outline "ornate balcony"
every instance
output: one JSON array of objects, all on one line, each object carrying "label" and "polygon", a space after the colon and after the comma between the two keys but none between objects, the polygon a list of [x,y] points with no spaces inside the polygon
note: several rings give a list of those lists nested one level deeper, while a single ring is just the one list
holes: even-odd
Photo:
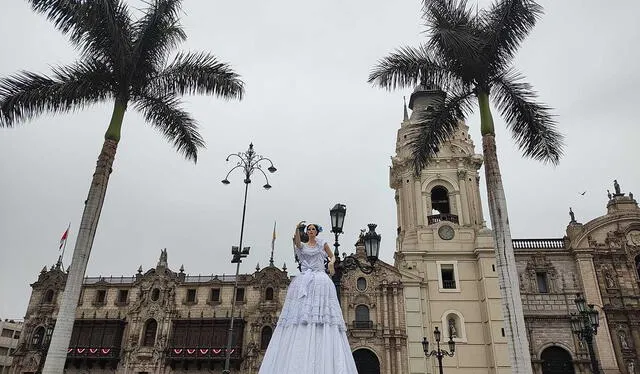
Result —
[{"label": "ornate balcony", "polygon": [[369,320],[364,320],[366,321],[360,320],[354,320],[352,324],[352,328],[355,329],[373,329],[373,321]]},{"label": "ornate balcony", "polygon": [[126,322],[120,319],[77,319],[74,324],[72,335],[67,355],[67,365],[72,365],[77,368],[84,367],[91,369],[96,365],[102,368],[108,366],[115,369],[117,367],[121,354],[121,344]]},{"label": "ornate balcony", "polygon": [[[226,344],[230,318],[213,318],[209,319],[190,319],[174,320],[172,334],[165,354],[171,368],[179,367],[186,370],[195,365],[195,368],[208,367],[211,371],[223,363],[226,357]],[[244,328],[245,321],[241,319],[235,319],[231,350],[230,354],[232,366],[239,369],[242,358],[242,352]]]},{"label": "ornate balcony", "polygon": [[451,222],[457,224],[459,224],[459,220],[457,215],[453,214],[447,214],[441,214],[431,215],[427,216],[428,220],[428,225],[431,225],[442,221],[446,221]]}]

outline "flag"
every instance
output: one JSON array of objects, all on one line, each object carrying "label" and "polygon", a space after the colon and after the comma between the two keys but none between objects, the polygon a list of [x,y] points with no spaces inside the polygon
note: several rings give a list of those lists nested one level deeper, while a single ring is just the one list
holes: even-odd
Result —
[{"label": "flag", "polygon": [[274,221],[273,235],[272,238],[272,248],[273,248],[275,243],[276,237],[276,222]]},{"label": "flag", "polygon": [[66,242],[68,236],[69,228],[70,227],[68,227],[63,234],[60,240],[59,249],[62,249],[64,245]]}]

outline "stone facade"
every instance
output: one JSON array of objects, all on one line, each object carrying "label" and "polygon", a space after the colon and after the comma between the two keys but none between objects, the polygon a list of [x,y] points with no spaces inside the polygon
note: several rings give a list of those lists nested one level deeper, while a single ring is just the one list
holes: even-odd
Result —
[{"label": "stone facade", "polygon": [[21,321],[7,320],[5,319],[4,321],[0,320],[0,374],[5,374],[9,373],[14,358],[11,356],[18,345],[23,325]]},{"label": "stone facade", "polygon": [[[66,373],[178,373],[197,372],[222,373],[235,275],[186,275],[182,266],[178,272],[170,270],[165,249],[156,267],[129,277],[89,277],[85,279],[76,314],[76,319],[66,365]],[[399,272],[390,265],[378,260],[371,275],[356,270],[346,272],[342,282],[341,303],[348,329],[347,333],[358,365],[378,368],[377,372],[387,374],[406,372],[407,355],[403,289]],[[280,268],[270,265],[251,274],[241,274],[238,279],[234,324],[234,339],[231,363],[233,373],[256,374],[284,301],[290,280],[286,267]],[[25,319],[25,328],[15,355],[15,363],[10,373],[29,373],[39,371],[41,343],[33,336],[45,336],[41,331],[54,324],[67,273],[58,264],[50,269],[43,269],[36,282],[31,285],[33,289]],[[355,255],[364,261],[364,245],[359,239]]]},{"label": "stone facade", "polygon": [[572,221],[567,230],[569,248],[586,261],[591,274],[583,277],[590,283],[585,282],[586,297],[588,302],[593,304],[603,313],[597,338],[599,358],[604,369],[617,367],[623,374],[640,374],[640,210],[636,201],[631,193],[625,194],[621,192],[618,183],[614,181],[615,193],[610,195],[606,205],[607,213],[584,224]]}]

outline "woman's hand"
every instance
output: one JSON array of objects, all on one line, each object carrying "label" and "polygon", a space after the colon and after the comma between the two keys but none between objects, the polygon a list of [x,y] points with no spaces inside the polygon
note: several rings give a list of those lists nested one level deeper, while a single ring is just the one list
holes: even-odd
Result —
[{"label": "woman's hand", "polygon": [[296,226],[296,231],[298,228],[299,227],[305,223],[307,222],[303,220],[304,221],[300,221]]},{"label": "woman's hand", "polygon": [[328,267],[329,275],[333,276],[335,273],[335,266],[334,268],[335,259],[334,257],[330,257],[328,263]]}]

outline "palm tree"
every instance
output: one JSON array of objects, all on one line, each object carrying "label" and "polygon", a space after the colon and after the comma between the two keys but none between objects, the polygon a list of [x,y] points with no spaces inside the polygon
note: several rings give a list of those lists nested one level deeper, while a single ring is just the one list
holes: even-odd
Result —
[{"label": "palm tree", "polygon": [[481,129],[490,216],[494,232],[499,279],[510,359],[514,373],[531,373],[531,364],[518,284],[518,278],[509,225],[505,195],[497,157],[494,124],[491,111],[490,100],[494,103],[502,115],[517,145],[526,157],[557,165],[562,154],[563,136],[558,132],[549,107],[536,101],[538,97],[532,88],[512,66],[512,60],[520,44],[533,28],[542,14],[542,7],[530,0],[497,0],[486,10],[472,10],[465,0],[424,0],[423,17],[426,22],[429,40],[418,48],[402,47],[379,61],[370,74],[369,82],[389,90],[431,84],[441,87],[448,94],[441,106],[432,111],[419,113],[416,130],[410,143],[415,171],[419,172],[438,151],[438,144],[452,136],[458,125],[458,120],[472,113],[476,99],[481,119]]},{"label": "palm tree", "polygon": [[98,102],[113,101],[114,107],[85,204],[63,297],[44,369],[45,373],[62,373],[75,317],[75,311],[107,188],[126,110],[131,106],[142,113],[146,121],[157,129],[189,160],[197,161],[198,150],[204,147],[196,122],[181,106],[179,96],[187,94],[206,94],[228,99],[241,99],[244,91],[243,83],[229,65],[206,52],[179,53],[171,60],[170,56],[180,42],[186,40],[185,32],[179,22],[182,0],[151,0],[140,19],[132,19],[131,12],[123,0],[28,0],[34,11],[45,15],[62,32],[68,36],[73,46],[80,50],[80,59],[71,65],[54,67],[50,76],[26,71],[0,79],[0,127],[13,127],[45,112],[62,113],[77,110]]}]

